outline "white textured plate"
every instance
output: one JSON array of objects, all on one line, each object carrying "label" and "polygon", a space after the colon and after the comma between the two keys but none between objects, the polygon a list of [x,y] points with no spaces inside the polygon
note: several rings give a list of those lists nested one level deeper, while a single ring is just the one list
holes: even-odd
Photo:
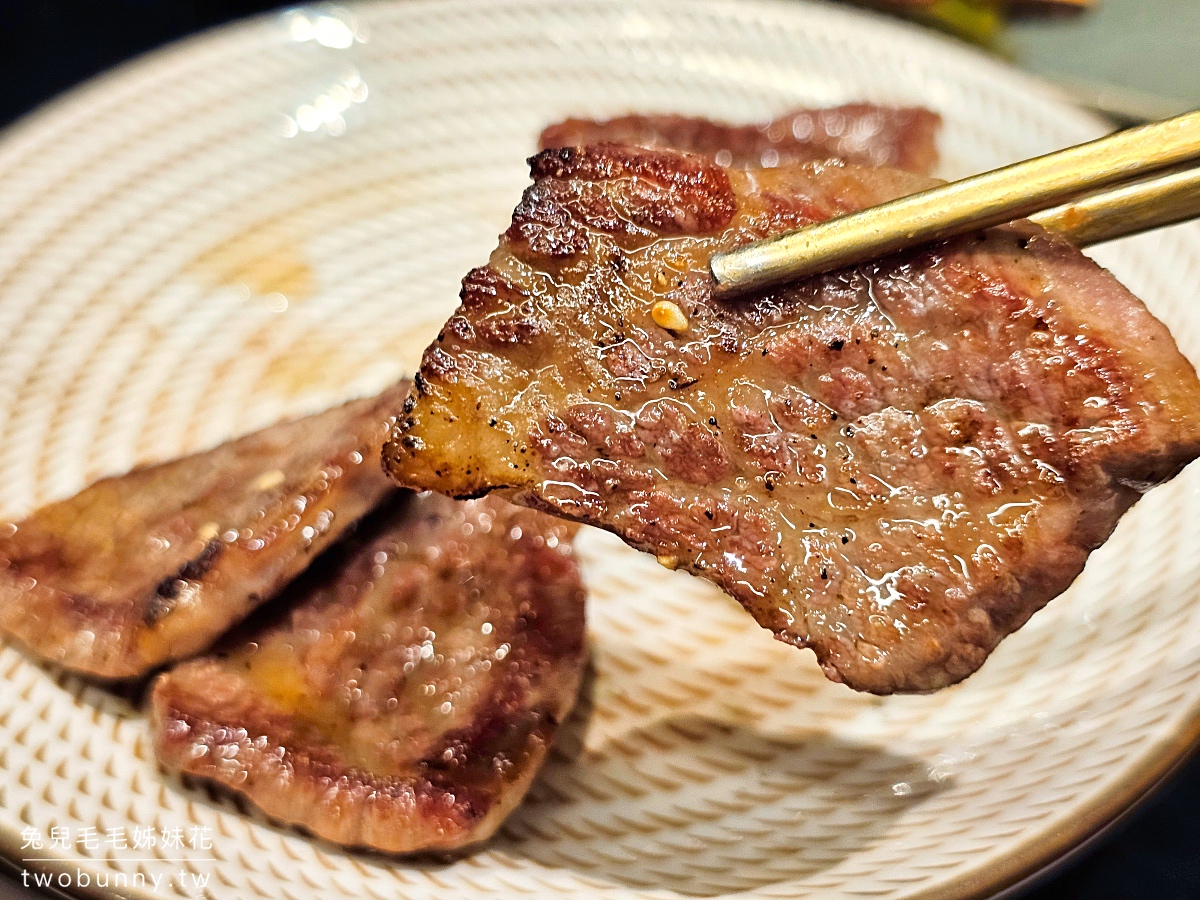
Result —
[{"label": "white textured plate", "polygon": [[[945,174],[964,174],[1098,135],[1101,127],[1020,75],[919,31],[837,8],[772,0],[455,0],[318,8],[257,19],[165,50],[89,85],[9,131],[0,151],[0,515],[14,516],[136,462],[176,456],[272,421],[376,389],[408,371],[455,301],[459,277],[486,257],[527,179],[523,162],[541,125],[569,113],[672,110],[752,121],[797,104],[861,99],[928,104],[945,115]],[[128,896],[181,896],[225,898],[562,896],[977,897],[1012,884],[1088,837],[1151,786],[1191,746],[1200,718],[1200,536],[1191,513],[1200,498],[1198,467],[1141,501],[1072,589],[1012,638],[965,684],[932,696],[874,699],[824,681],[809,655],[783,647],[704,582],[672,574],[598,533],[583,536],[596,673],[590,699],[571,722],[529,799],[486,849],[453,863],[400,861],[342,851],[238,812],[232,802],[157,774],[140,713],[111,695],[40,667],[13,647],[0,648],[0,837],[6,854],[88,893],[105,880]],[[1169,324],[1187,355],[1200,360],[1200,227],[1188,227],[1107,248],[1101,256]],[[133,848],[134,827],[187,834],[183,847]],[[191,846],[191,826],[212,830],[212,849]],[[51,828],[69,829],[68,848],[49,846]],[[36,830],[44,849],[23,845]]]}]

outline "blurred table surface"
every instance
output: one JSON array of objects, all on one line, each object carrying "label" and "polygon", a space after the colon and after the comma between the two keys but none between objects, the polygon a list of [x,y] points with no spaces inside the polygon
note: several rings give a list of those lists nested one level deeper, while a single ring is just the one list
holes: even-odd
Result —
[{"label": "blurred table surface", "polygon": [[1200,0],[1098,0],[1099,6],[1087,15],[1051,21],[1025,21],[1012,26],[1007,39],[1017,61],[1025,68],[1062,83],[1086,102],[1106,105],[1115,111],[1126,110],[1130,117],[1160,118],[1200,107]]},{"label": "blurred table surface", "polygon": [[[1100,0],[1100,9],[1082,18],[1025,22],[1011,28],[1007,41],[1018,64],[1063,84],[1086,99],[1147,116],[1200,107],[1200,0]],[[85,78],[152,47],[218,23],[275,7],[275,3],[246,0],[0,0],[0,124],[6,123]],[[1154,898],[1158,900],[1196,900],[1200,895],[1200,765],[1199,758],[1178,772],[1162,789],[1068,865],[1022,894],[1029,900]],[[0,899],[36,896],[9,873],[0,869]]]}]

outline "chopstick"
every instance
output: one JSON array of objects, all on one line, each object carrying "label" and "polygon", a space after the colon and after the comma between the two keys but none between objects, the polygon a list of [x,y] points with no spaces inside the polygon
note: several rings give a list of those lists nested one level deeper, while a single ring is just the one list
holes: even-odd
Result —
[{"label": "chopstick", "polygon": [[[1047,219],[1067,227],[1075,218],[1089,218],[1093,234],[1103,231],[1110,236],[1119,203],[1128,202],[1142,211],[1134,217],[1142,231],[1160,207],[1181,191],[1185,199],[1195,197],[1195,184],[1185,177],[1096,196],[1090,207],[1078,200],[1087,194],[1200,159],[1200,114],[1199,110],[975,176],[757,242],[713,257],[710,263],[715,295],[730,296],[881,257],[896,251],[1009,222],[1073,200]],[[1190,214],[1174,213],[1173,223],[1200,214],[1194,205]]]},{"label": "chopstick", "polygon": [[1064,235],[1081,248],[1175,224],[1200,216],[1200,166],[1155,177],[1097,193],[1030,216],[1030,220],[1047,229]]}]

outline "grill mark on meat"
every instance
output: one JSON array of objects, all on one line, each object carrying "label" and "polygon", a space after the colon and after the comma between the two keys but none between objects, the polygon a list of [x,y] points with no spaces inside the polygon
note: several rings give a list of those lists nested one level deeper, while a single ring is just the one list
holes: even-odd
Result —
[{"label": "grill mark on meat", "polygon": [[486,839],[520,801],[575,700],[585,662],[583,587],[570,546],[574,526],[493,498],[460,503],[435,495],[400,495],[288,589],[282,607],[243,628],[216,653],[180,665],[157,679],[150,702],[156,750],[162,764],[234,790],[271,815],[339,843],[397,853],[454,849]]},{"label": "grill mark on meat", "polygon": [[643,443],[654,447],[667,473],[671,476],[693,484],[707,484],[718,481],[728,473],[730,464],[725,448],[715,436],[696,421],[691,420],[679,405],[666,400],[659,400],[647,404],[637,415],[636,434]]},{"label": "grill mark on meat", "polygon": [[606,405],[597,403],[578,403],[567,409],[565,417],[571,428],[592,447],[603,450],[606,456],[619,460],[626,459],[641,459],[646,453],[645,445],[635,432],[635,418],[632,414],[616,410]]},{"label": "grill mark on meat", "polygon": [[[794,208],[830,215],[926,189],[934,180],[890,169],[821,163],[726,171],[737,211],[719,231],[613,233],[577,220],[581,249],[550,264],[528,250],[529,235],[503,237],[487,268],[553,328],[505,348],[448,335],[424,364],[425,388],[385,449],[385,465],[403,485],[463,495],[499,489],[519,502],[612,530],[632,545],[719,584],[782,640],[814,650],[829,677],[875,693],[932,690],[960,680],[979,667],[999,641],[1069,585],[1141,491],[1170,477],[1200,453],[1200,381],[1165,329],[1126,288],[1064,241],[1023,222],[726,302],[714,300],[706,273],[711,254],[789,227]],[[546,152],[532,166],[544,196],[620,195],[613,172],[650,171],[665,184],[670,165],[694,173],[696,158],[672,152],[596,146],[583,153]],[[654,324],[651,309],[660,298],[675,301],[690,319],[687,329],[672,333]],[[476,324],[499,305],[487,300],[458,314]],[[458,372],[477,368],[489,372],[468,382]]]},{"label": "grill mark on meat", "polygon": [[151,597],[147,601],[143,621],[148,626],[153,625],[174,610],[176,599],[189,582],[200,581],[212,567],[223,549],[224,545],[220,540],[215,538],[208,542],[197,556],[184,563],[174,575],[168,576],[159,583]]},{"label": "grill mark on meat", "polygon": [[516,246],[524,246],[531,258],[561,260],[583,253],[590,244],[589,229],[624,238],[648,238],[657,233],[673,234],[713,232],[725,226],[737,209],[725,170],[694,156],[669,162],[631,148],[606,146],[557,149],[540,153],[529,160],[535,183],[525,193],[504,236]]},{"label": "grill mark on meat", "polygon": [[391,489],[375,461],[390,426],[389,417],[408,391],[405,383],[382,394],[298,420],[278,424],[198,454],[99,481],[73,497],[42,507],[0,540],[0,627],[48,661],[104,679],[137,677],[167,661],[197,652],[264,600],[273,596],[321,551]]},{"label": "grill mark on meat", "polygon": [[[730,410],[730,417],[739,434],[740,446],[747,461],[764,473],[772,473],[778,478],[792,471],[796,463],[796,454],[788,442],[787,436],[765,407],[765,399],[760,396],[746,405],[733,405]],[[772,479],[768,484],[773,486],[777,479]]]},{"label": "grill mark on meat", "polygon": [[761,125],[735,125],[676,115],[628,115],[604,121],[572,119],[546,127],[539,140],[540,149],[611,143],[678,150],[704,155],[725,166],[774,166],[836,158],[863,165],[892,166],[920,173],[930,173],[938,161],[936,139],[941,123],[939,115],[923,108],[893,108],[861,103],[823,109],[799,109]]}]

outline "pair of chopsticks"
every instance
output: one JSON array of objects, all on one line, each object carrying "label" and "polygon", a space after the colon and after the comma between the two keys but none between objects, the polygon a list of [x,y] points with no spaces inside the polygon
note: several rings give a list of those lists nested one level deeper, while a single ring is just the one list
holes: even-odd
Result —
[{"label": "pair of chopsticks", "polygon": [[712,257],[710,267],[717,296],[731,296],[882,257],[888,254],[1027,217],[1083,247],[1200,217],[1200,110],[1005,167],[767,239]]}]

